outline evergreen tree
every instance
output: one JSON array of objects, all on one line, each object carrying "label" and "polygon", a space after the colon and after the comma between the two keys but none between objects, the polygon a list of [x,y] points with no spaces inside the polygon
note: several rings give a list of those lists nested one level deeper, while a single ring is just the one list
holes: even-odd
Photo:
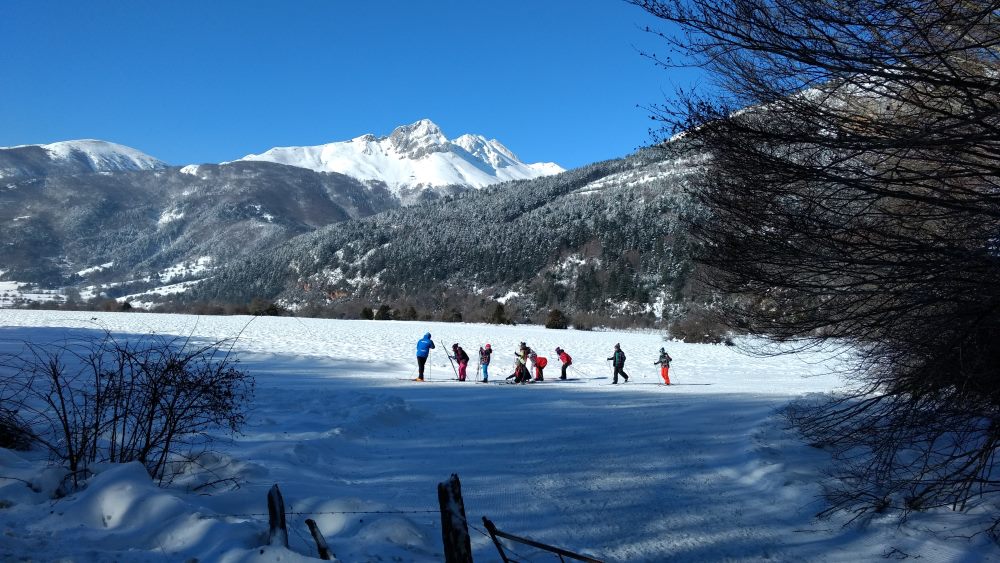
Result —
[{"label": "evergreen tree", "polygon": [[510,320],[507,316],[503,303],[497,303],[492,314],[490,318],[490,322],[494,324],[510,324]]},{"label": "evergreen tree", "polygon": [[545,327],[549,329],[567,329],[570,321],[564,313],[558,309],[551,309],[546,319]]}]

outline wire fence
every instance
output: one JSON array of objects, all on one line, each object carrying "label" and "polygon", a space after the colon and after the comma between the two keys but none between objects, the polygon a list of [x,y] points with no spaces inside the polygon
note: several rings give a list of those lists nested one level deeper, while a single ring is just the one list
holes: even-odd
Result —
[{"label": "wire fence", "polygon": [[[554,554],[562,562],[566,557],[589,562],[600,562],[595,559],[527,538],[501,531],[486,517],[482,518],[485,529],[469,521],[466,516],[457,475],[453,474],[449,481],[439,484],[439,506],[434,508],[386,508],[366,510],[296,510],[292,503],[286,505],[277,484],[271,487],[267,496],[268,512],[248,512],[218,513],[221,517],[240,518],[267,521],[269,529],[268,540],[269,545],[275,537],[288,547],[289,527],[296,542],[308,547],[314,544],[321,559],[335,558],[313,517],[328,515],[440,515],[445,552],[454,561],[471,561],[470,531],[477,533],[496,546],[503,560],[509,563],[523,563],[531,561],[551,561]],[[312,536],[311,540],[304,532],[307,528]],[[453,533],[463,528],[464,532],[457,534]],[[460,547],[464,537],[465,548]],[[462,522],[456,528],[456,522]]]},{"label": "wire fence", "polygon": [[[487,532],[472,524],[467,521],[466,522],[469,528],[477,532],[482,535],[492,543],[494,540],[492,536]],[[511,542],[506,542],[505,546],[505,550],[516,557],[520,560],[525,561],[529,560],[525,555],[520,554],[512,548],[511,548],[509,544]]]},{"label": "wire fence", "polygon": [[[359,511],[313,511],[303,512],[289,511],[285,512],[286,515],[299,516],[334,515],[382,514],[422,514],[431,513],[440,514],[440,509],[434,509],[432,510],[381,510]],[[242,518],[268,517],[270,513],[264,512],[258,513],[221,514],[224,516]]]}]

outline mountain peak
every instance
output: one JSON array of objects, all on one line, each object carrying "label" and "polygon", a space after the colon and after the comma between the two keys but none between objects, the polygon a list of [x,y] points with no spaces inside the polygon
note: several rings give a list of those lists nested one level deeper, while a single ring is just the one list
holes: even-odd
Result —
[{"label": "mountain peak", "polygon": [[397,127],[390,136],[398,134],[405,134],[412,137],[435,136],[443,136],[442,132],[438,125],[429,119],[423,118],[411,124]]},{"label": "mountain peak", "polygon": [[416,159],[432,152],[446,151],[448,140],[437,125],[428,119],[422,119],[412,124],[398,127],[388,136],[388,141],[396,151],[410,158]]},{"label": "mountain peak", "polygon": [[465,134],[453,140],[452,143],[460,147],[479,159],[487,161],[495,168],[499,168],[515,164],[521,163],[517,156],[505,146],[495,139],[488,140],[484,137],[480,135]]},{"label": "mountain peak", "polygon": [[453,141],[449,140],[435,123],[427,118],[413,123],[397,127],[387,136],[362,135],[351,140],[310,147],[285,147],[273,148],[261,154],[248,155],[239,160],[262,160],[306,168],[321,172],[338,172],[364,181],[375,180],[384,182],[397,194],[405,189],[463,185],[478,188],[508,180],[526,179],[562,172],[562,168],[552,163],[536,164],[525,164],[497,140],[488,140],[480,135],[464,134]]}]

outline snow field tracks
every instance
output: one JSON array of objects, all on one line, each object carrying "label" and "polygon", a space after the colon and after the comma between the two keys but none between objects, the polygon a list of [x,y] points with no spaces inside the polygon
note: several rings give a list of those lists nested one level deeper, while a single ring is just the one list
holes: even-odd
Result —
[{"label": "snow field tracks", "polygon": [[[785,434],[776,413],[794,397],[836,389],[840,381],[815,357],[749,358],[730,348],[664,342],[656,332],[585,332],[470,324],[95,313],[1,310],[0,345],[6,350],[19,340],[52,341],[71,331],[108,330],[117,334],[176,334],[207,342],[240,335],[234,347],[242,367],[256,377],[257,395],[248,425],[206,464],[214,478],[234,478],[241,486],[200,496],[179,488],[158,490],[148,497],[196,518],[214,534],[196,537],[144,515],[140,496],[130,517],[131,527],[151,533],[133,534],[128,553],[154,561],[198,560],[257,560],[261,529],[256,521],[237,521],[224,515],[261,513],[265,491],[277,482],[293,512],[312,513],[334,552],[343,560],[441,561],[440,518],[434,513],[388,513],[435,509],[436,485],[452,473],[460,474],[470,524],[486,515],[504,530],[610,561],[801,560],[851,561],[879,559],[889,544],[911,554],[940,554],[941,541],[888,526],[858,531],[813,522],[825,454]],[[124,559],[124,542],[107,541],[120,531],[104,527],[82,496],[59,500],[59,511],[77,516],[46,520],[46,530],[61,541],[28,549],[41,532],[27,524],[50,514],[50,500],[9,494],[20,483],[0,480],[0,498],[13,498],[16,505],[0,511],[0,523],[10,540],[0,550],[0,557],[57,559],[83,550],[101,559]],[[491,385],[452,381],[427,386],[407,380],[415,376],[415,343],[427,331],[437,344],[427,363],[430,382],[453,377],[445,354],[456,341],[472,354],[482,342],[492,343]],[[515,347],[522,341],[549,358],[545,383],[511,387],[498,383],[509,374]],[[626,353],[630,383],[608,388],[612,373],[604,362],[617,342]],[[674,357],[671,386],[655,385],[659,373],[652,364],[661,345]],[[558,381],[557,345],[572,354],[579,381]],[[472,533],[476,561],[496,560],[496,553],[488,538]],[[311,552],[306,541],[293,535],[286,561]],[[41,471],[30,457],[5,465]],[[193,471],[191,484],[208,478]]]}]

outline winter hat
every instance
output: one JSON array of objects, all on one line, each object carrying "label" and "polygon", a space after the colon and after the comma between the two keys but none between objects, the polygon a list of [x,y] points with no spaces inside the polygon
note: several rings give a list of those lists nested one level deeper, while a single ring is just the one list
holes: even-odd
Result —
[{"label": "winter hat", "polygon": [[665,350],[662,346],[659,351],[661,353],[665,353]]},{"label": "winter hat", "polygon": [[614,347],[616,349],[620,349],[620,344],[618,344],[616,343]]},{"label": "winter hat", "polygon": [[491,346],[488,342],[485,346],[486,349],[491,349]]},{"label": "winter hat", "polygon": [[452,349],[457,349],[459,347],[458,343],[454,343],[452,346]]},{"label": "winter hat", "polygon": [[561,353],[562,351],[562,349],[560,347],[556,347],[555,350],[556,353]]}]

